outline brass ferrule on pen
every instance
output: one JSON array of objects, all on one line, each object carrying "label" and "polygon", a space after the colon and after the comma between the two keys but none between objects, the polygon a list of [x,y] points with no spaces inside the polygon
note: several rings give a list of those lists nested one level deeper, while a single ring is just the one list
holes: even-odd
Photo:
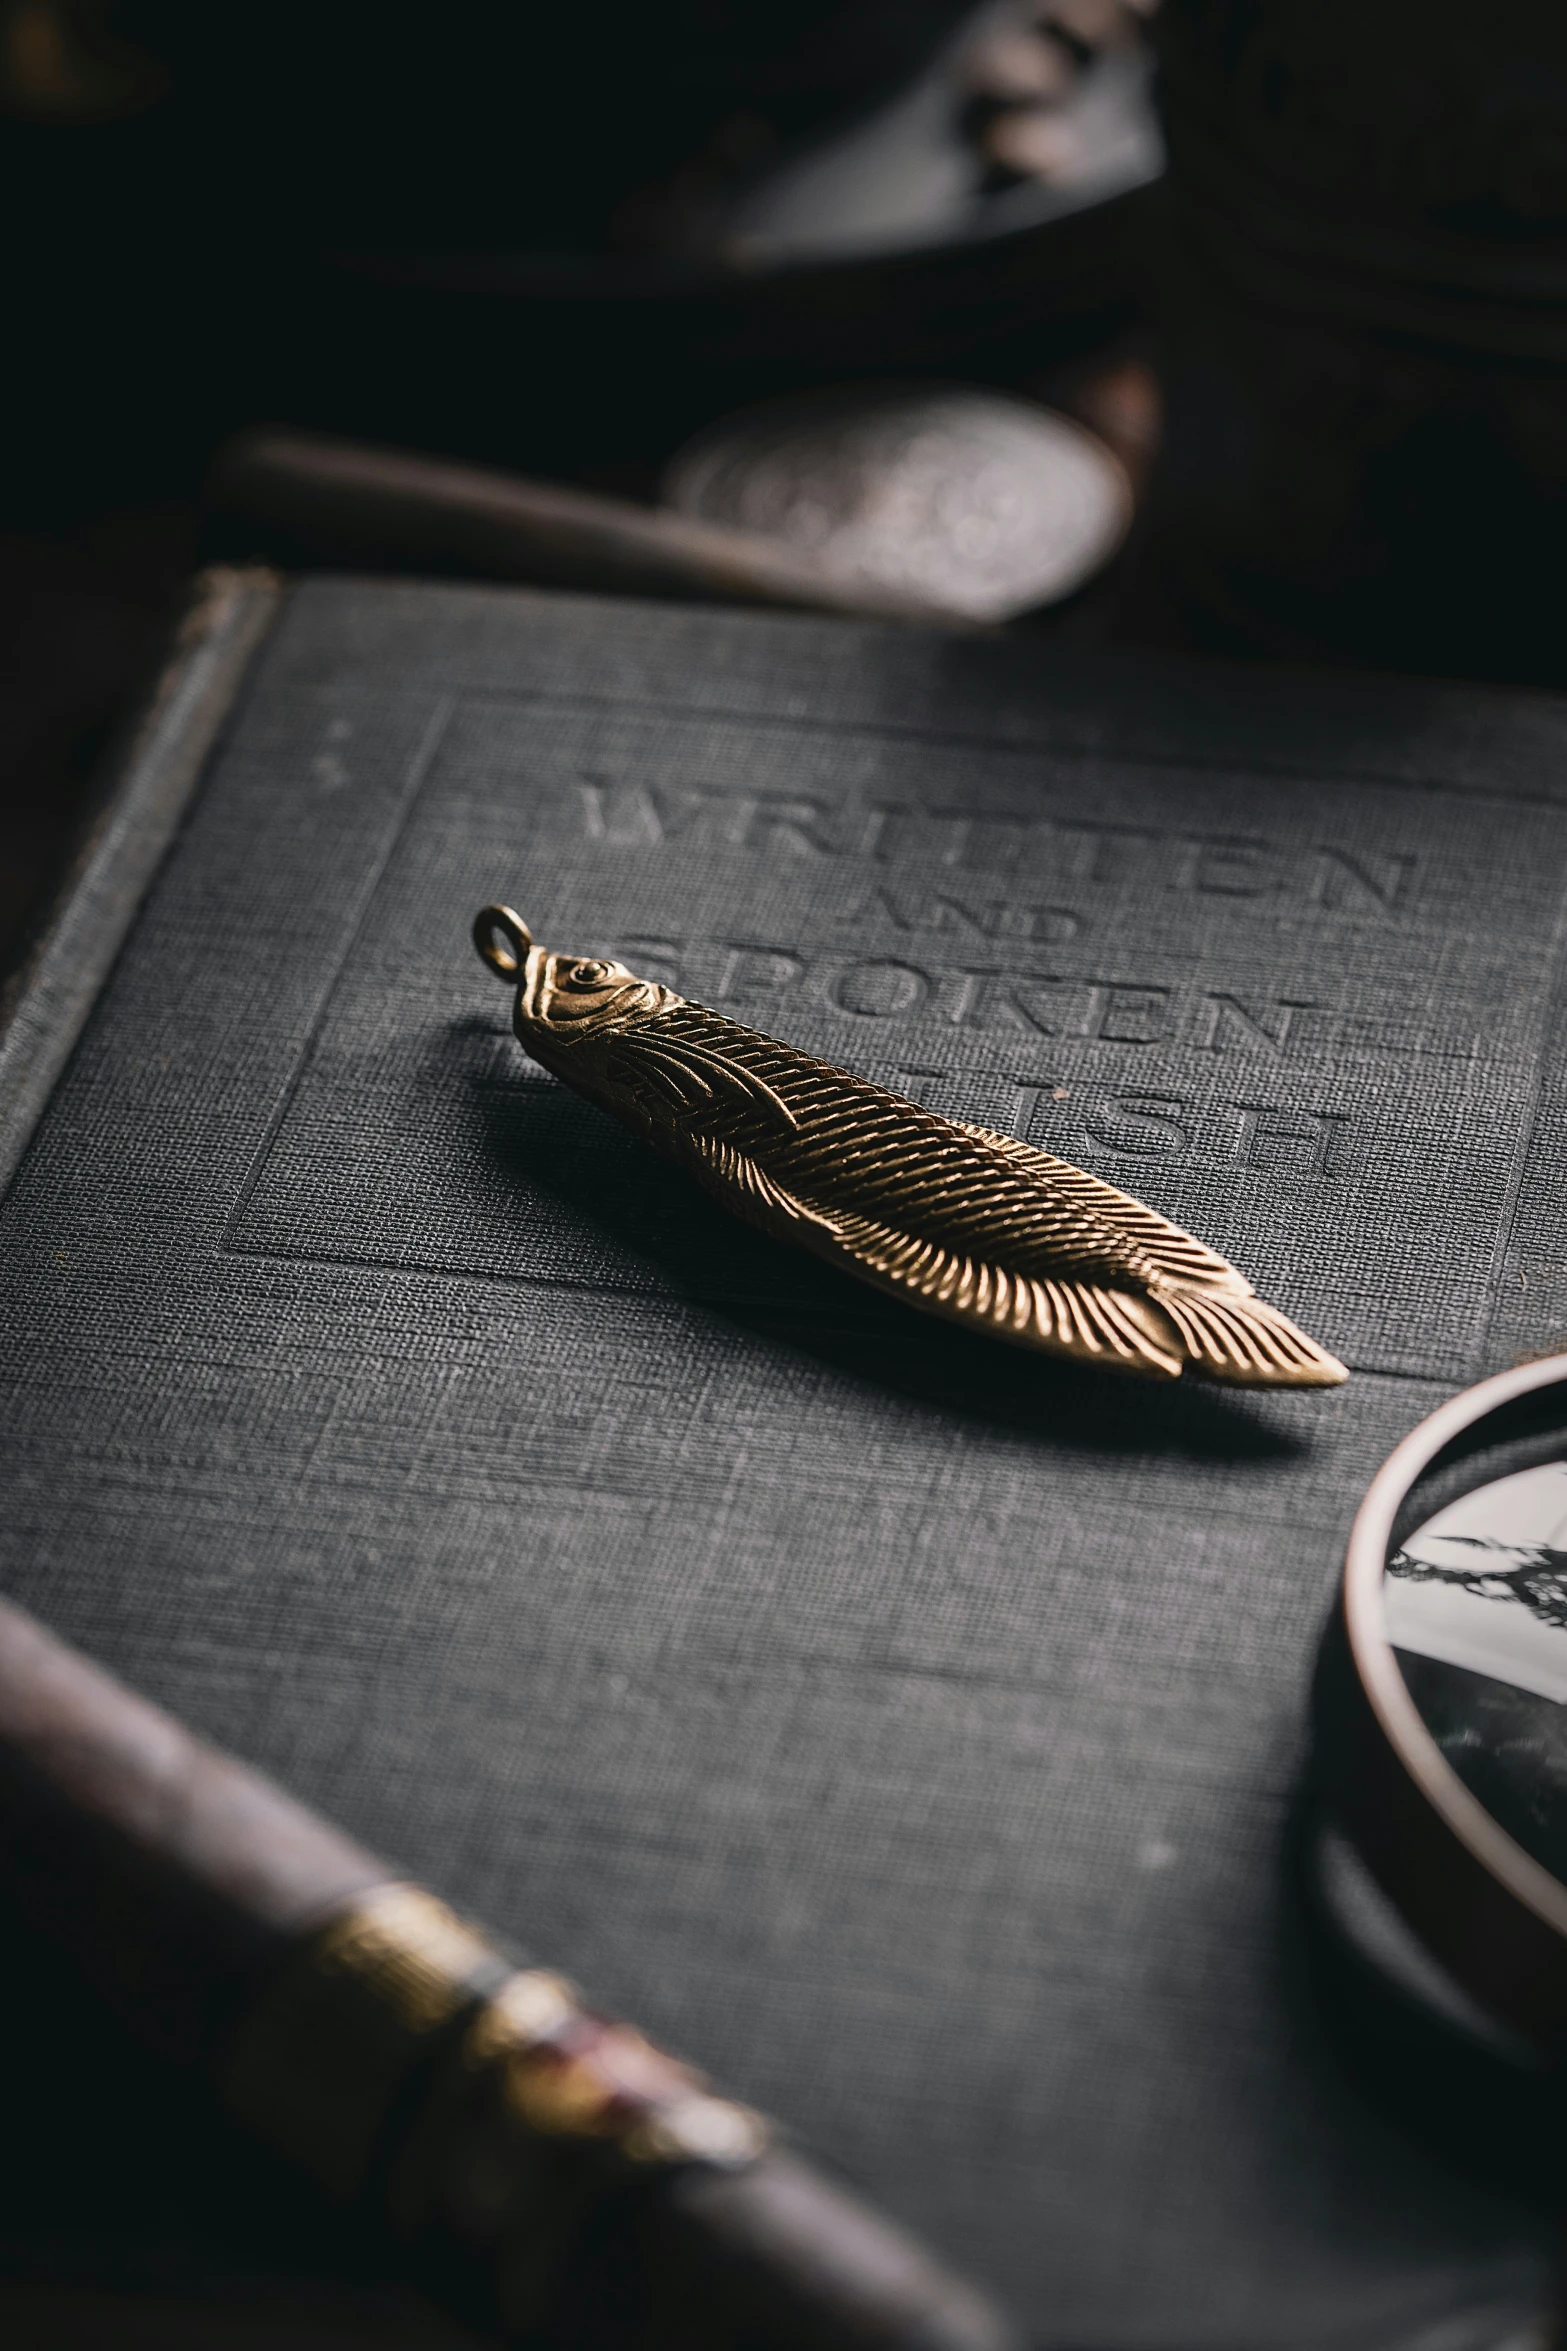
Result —
[{"label": "brass ferrule on pen", "polygon": [[623,2024],[596,2013],[561,1976],[513,1963],[480,1931],[235,1760],[204,1744],[14,1609],[0,1602],[0,1824],[6,1885],[30,1921],[72,1954],[120,2016],[168,2059],[204,2075],[233,2114],[342,2205],[383,2223],[436,2292],[511,2338],[534,2339],[562,2323],[594,2262],[616,2261],[637,2345],[674,2339],[691,2351],[852,2351],[1003,2351],[1008,2329],[988,2303],[899,2230],[781,2146],[768,2124]]}]

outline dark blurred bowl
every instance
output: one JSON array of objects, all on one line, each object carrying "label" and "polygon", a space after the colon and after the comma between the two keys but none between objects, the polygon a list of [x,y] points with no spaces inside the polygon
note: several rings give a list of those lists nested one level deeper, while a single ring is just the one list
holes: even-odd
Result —
[{"label": "dark blurred bowl", "polygon": [[890,369],[1000,377],[1077,349],[1113,330],[1137,303],[1147,195],[1161,163],[1141,60],[1130,42],[1102,59],[1081,44],[1073,166],[1049,185],[989,175],[973,152],[959,0],[675,0],[660,11],[609,0],[596,11],[510,11],[461,0],[438,11],[139,0],[114,12],[115,54],[102,52],[103,12],[56,0],[52,13],[73,36],[81,105],[71,114],[69,74],[32,91],[10,52],[0,57],[0,200],[11,228],[6,274],[14,347],[26,351],[5,467],[13,500],[129,470],[157,478],[247,419],[268,416],[545,470],[652,462],[715,411],[772,390]]}]

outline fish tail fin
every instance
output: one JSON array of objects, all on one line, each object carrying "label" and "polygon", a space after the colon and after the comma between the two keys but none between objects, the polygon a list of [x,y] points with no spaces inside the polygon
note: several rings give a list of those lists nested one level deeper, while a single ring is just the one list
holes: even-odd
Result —
[{"label": "fish tail fin", "polygon": [[1209,1290],[1161,1286],[1155,1294],[1158,1307],[1175,1327],[1191,1366],[1216,1381],[1249,1386],[1334,1386],[1348,1378],[1347,1369],[1280,1313],[1251,1294],[1223,1289]]},{"label": "fish tail fin", "polygon": [[862,1277],[954,1320],[987,1326],[995,1335],[1017,1344],[1163,1380],[1179,1377],[1185,1358],[1184,1341],[1159,1302],[1130,1290],[1068,1277],[1034,1277],[861,1216],[839,1215],[815,1244],[825,1255],[845,1255]]}]

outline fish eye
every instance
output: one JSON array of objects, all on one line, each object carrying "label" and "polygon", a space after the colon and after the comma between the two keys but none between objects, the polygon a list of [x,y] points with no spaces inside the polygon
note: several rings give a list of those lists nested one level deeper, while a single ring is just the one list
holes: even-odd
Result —
[{"label": "fish eye", "polygon": [[603,961],[584,959],[574,963],[566,973],[567,985],[588,989],[601,984],[609,975],[609,966]]}]

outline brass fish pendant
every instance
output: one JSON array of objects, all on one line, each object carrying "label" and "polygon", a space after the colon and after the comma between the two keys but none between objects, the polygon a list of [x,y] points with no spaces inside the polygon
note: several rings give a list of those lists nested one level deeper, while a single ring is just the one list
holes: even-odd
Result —
[{"label": "brass fish pendant", "polygon": [[514,1032],[533,1059],[682,1166],[737,1216],[920,1308],[1023,1346],[1157,1378],[1176,1378],[1187,1365],[1216,1380],[1246,1386],[1328,1386],[1344,1381],[1347,1369],[1262,1300],[1228,1262],[1148,1207],[1069,1163],[1000,1133],[943,1118],[911,1101],[758,1033],[609,961],[547,953],[511,909],[490,905],[475,918],[474,941],[489,968],[517,987]]}]

